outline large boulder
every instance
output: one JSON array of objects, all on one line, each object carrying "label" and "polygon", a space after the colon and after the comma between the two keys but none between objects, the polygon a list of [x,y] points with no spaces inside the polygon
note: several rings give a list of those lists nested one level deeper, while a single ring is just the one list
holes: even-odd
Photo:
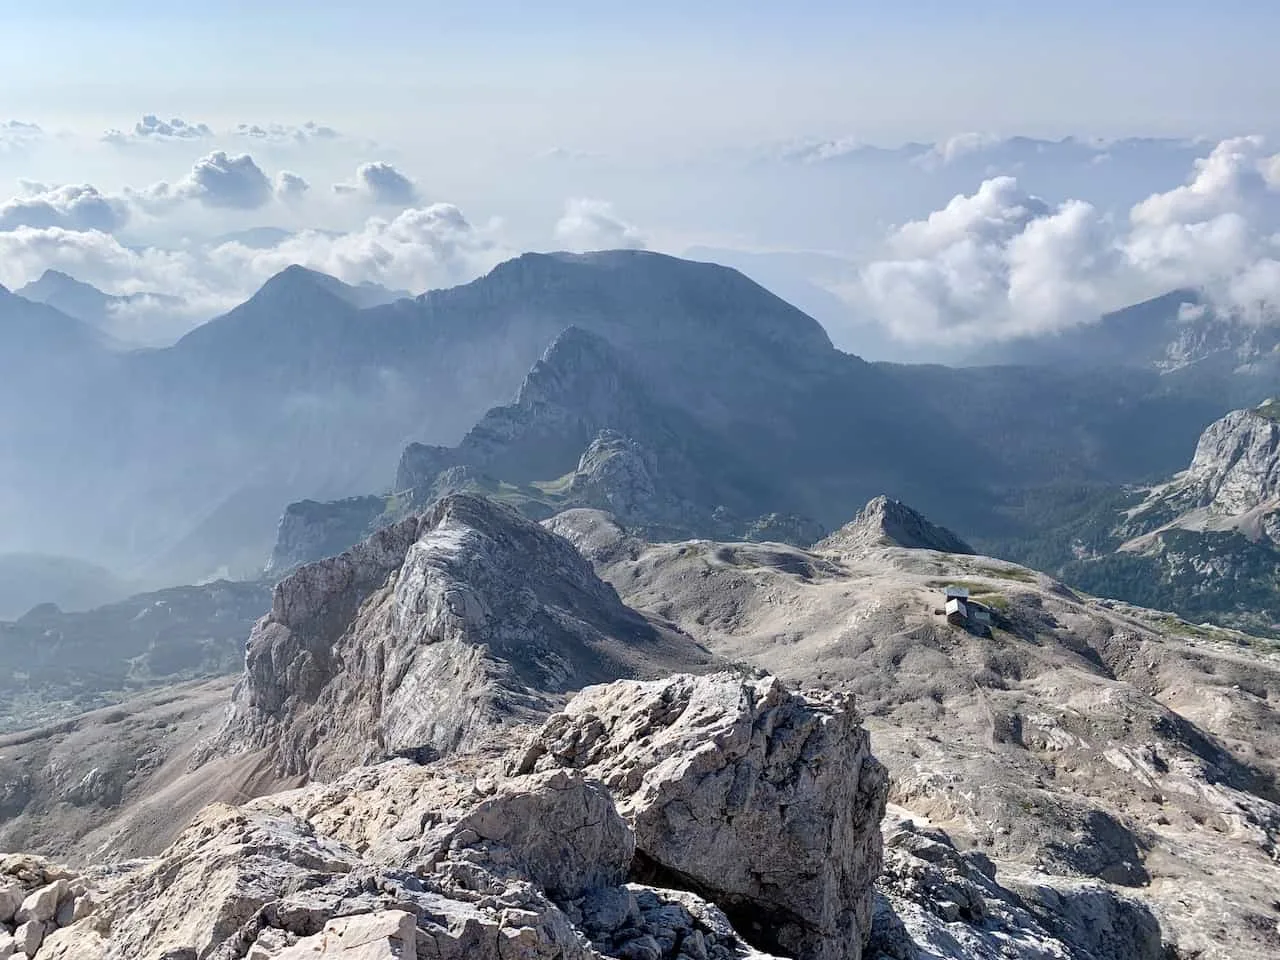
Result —
[{"label": "large boulder", "polygon": [[210,806],[159,859],[125,864],[105,886],[96,913],[53,934],[41,948],[41,960],[236,960],[332,956],[358,960],[423,957],[438,960],[596,960],[646,957],[652,960],[769,960],[746,945],[719,910],[694,894],[621,884],[632,862],[635,838],[604,788],[571,771],[559,770],[504,781],[478,775],[495,769],[468,758],[423,768],[400,760],[353,772],[334,784],[318,784],[254,801],[241,808]]},{"label": "large boulder", "polygon": [[691,640],[626,608],[571,544],[500,504],[474,496],[452,495],[423,513],[384,527],[344,554],[302,567],[275,587],[271,612],[254,627],[228,722],[207,752],[225,754],[264,748],[273,752],[279,773],[326,780],[359,765],[399,755],[423,759],[474,746],[503,726],[542,721],[572,691],[590,683],[707,667],[714,658]]},{"label": "large boulder", "polygon": [[531,740],[517,770],[526,774],[562,768],[581,770],[603,781],[636,831],[637,856],[633,876],[694,892],[716,903],[755,946],[808,960],[857,960],[870,931],[874,879],[881,868],[881,823],[888,786],[886,770],[870,753],[869,739],[849,695],[793,693],[775,678],[751,679],[719,673],[708,677],[679,676],[653,682],[622,682],[586,689]]}]

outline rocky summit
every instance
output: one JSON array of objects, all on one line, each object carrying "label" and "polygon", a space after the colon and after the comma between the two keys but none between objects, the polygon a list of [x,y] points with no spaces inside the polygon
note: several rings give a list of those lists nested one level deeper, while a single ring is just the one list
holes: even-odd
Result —
[{"label": "rocky summit", "polygon": [[[199,708],[150,699],[0,742],[0,791],[9,843],[76,863],[67,869],[27,854],[0,860],[0,950],[43,960],[298,960],[311,957],[641,960],[1186,960],[1273,956],[1280,947],[1275,900],[1280,842],[1280,664],[1270,644],[1234,631],[1200,628],[1155,611],[1083,596],[1030,569],[981,555],[904,504],[878,497],[841,530],[808,550],[776,542],[646,541],[604,511],[578,507],[537,524],[491,499],[454,493],[326,560],[302,566],[275,586],[271,610],[253,629],[236,689],[205,688]],[[115,756],[99,746],[114,727],[130,737]]]},{"label": "rocky summit", "polygon": [[74,907],[69,925],[42,927],[38,956],[50,960],[169,960],[176,957],[243,958],[518,958],[767,960],[770,956],[859,959],[868,938],[887,780],[846,697],[798,695],[778,683],[719,674],[592,687],[506,752],[494,747],[425,766],[399,760],[353,770],[332,781],[262,798],[238,807],[211,805],[159,856],[92,873],[84,887],[93,909]]},{"label": "rocky summit", "polygon": [[244,677],[237,687],[228,721],[217,742],[219,752],[270,749],[282,773],[329,777],[358,764],[397,755],[435,756],[473,745],[502,727],[547,714],[566,693],[595,682],[710,666],[715,658],[685,635],[628,608],[570,544],[498,503],[474,496],[454,495],[441,500],[424,513],[385,527],[344,554],[300,568],[275,587],[271,611],[255,627],[247,642]]}]

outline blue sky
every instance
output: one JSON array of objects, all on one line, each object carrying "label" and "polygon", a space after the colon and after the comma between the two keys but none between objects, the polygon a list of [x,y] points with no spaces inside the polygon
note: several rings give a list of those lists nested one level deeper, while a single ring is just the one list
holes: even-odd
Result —
[{"label": "blue sky", "polygon": [[[290,262],[413,291],[462,281],[523,250],[638,245],[745,266],[823,321],[840,345],[872,355],[898,356],[879,334],[906,346],[1059,329],[1176,286],[1209,286],[1223,305],[1280,300],[1280,73],[1272,66],[1280,3],[1176,0],[773,2],[738,0],[386,2],[6,0],[0,11],[0,283],[18,287],[53,266],[118,293],[156,290],[185,298],[181,326],[226,308]],[[225,239],[262,226],[287,240],[250,250]],[[884,154],[856,146],[925,144]],[[186,121],[177,134],[143,116]],[[262,125],[267,135],[246,137],[239,124]],[[338,131],[318,137],[308,120]]]},{"label": "blue sky", "polygon": [[1267,49],[1280,30],[1278,5],[1238,0],[1106,3],[922,2],[677,3],[525,2],[351,4],[225,0],[204,6],[134,0],[113,3],[9,1],[0,35],[0,87],[4,112],[69,123],[123,123],[146,101],[150,111],[229,122],[250,112],[293,120],[315,117],[382,135],[403,125],[410,110],[435,130],[473,142],[556,140],[586,149],[594,143],[720,146],[750,140],[845,132],[882,142],[935,138],[969,128],[1042,134],[1215,134],[1273,126],[1280,82]]}]

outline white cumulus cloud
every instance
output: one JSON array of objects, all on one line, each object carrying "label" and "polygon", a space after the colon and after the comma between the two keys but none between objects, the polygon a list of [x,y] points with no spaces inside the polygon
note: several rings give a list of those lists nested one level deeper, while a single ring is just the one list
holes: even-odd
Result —
[{"label": "white cumulus cloud", "polygon": [[620,218],[609,202],[585,198],[576,198],[568,201],[563,216],[556,222],[554,230],[556,241],[567,250],[578,251],[625,248],[643,249],[646,245],[644,237],[636,227]]},{"label": "white cumulus cloud", "polygon": [[346,196],[358,196],[379,205],[408,207],[418,202],[419,196],[417,188],[412,180],[389,163],[378,161],[362,164],[357,170],[354,182],[335,184],[333,188],[334,192]]},{"label": "white cumulus cloud", "polygon": [[0,203],[0,231],[12,231],[22,227],[45,228],[63,228],[71,230],[95,230],[111,232],[123,226],[129,219],[128,205],[118,198],[105,195],[88,184],[51,186],[30,181],[21,181],[22,195]]},{"label": "white cumulus cloud", "polygon": [[354,283],[366,281],[416,291],[470,280],[513,254],[492,228],[480,229],[471,224],[454,204],[439,203],[405,210],[392,219],[371,218],[358,230],[338,234],[316,231],[302,231],[267,249],[255,249],[239,243],[223,244],[209,254],[224,270],[265,279],[292,264],[300,264]]},{"label": "white cumulus cloud", "polygon": [[[236,210],[251,210],[263,207],[275,197],[277,188],[249,154],[231,155],[224,151],[215,151],[197,161],[188,175],[174,184],[162,181],[142,189],[127,191],[128,195],[148,209],[159,210],[183,201],[197,201],[207,207]],[[278,185],[294,196],[298,194],[300,178],[290,173],[288,181],[281,180]]]},{"label": "white cumulus cloud", "polygon": [[903,341],[951,343],[979,337],[1004,338],[1047,333],[1096,320],[1102,312],[1178,288],[1199,288],[1219,313],[1251,320],[1278,317],[1280,301],[1280,155],[1269,155],[1261,137],[1226,139],[1198,162],[1184,184],[1141,200],[1118,223],[1081,200],[1054,205],[1026,193],[1013,177],[995,177],[984,182],[974,194],[957,196],[942,209],[896,229],[885,240],[882,253],[863,265],[857,281],[842,290],[846,297]]},{"label": "white cumulus cloud", "polygon": [[214,136],[214,131],[205,123],[193,123],[179,118],[163,119],[153,114],[146,114],[128,131],[110,130],[102,137],[105,141],[118,144],[151,140],[156,141],[191,140],[210,138]]},{"label": "white cumulus cloud", "polygon": [[341,134],[332,127],[309,121],[299,125],[283,124],[279,123],[257,124],[242,123],[237,125],[235,132],[238,136],[269,143],[304,143],[320,140],[336,140],[341,138]]},{"label": "white cumulus cloud", "polygon": [[310,184],[301,176],[290,171],[282,171],[275,177],[274,192],[279,198],[286,201],[297,200],[306,194],[310,189]]}]

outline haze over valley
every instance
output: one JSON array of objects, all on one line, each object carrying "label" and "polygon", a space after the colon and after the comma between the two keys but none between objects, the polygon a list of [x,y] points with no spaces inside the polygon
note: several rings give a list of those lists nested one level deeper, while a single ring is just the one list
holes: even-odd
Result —
[{"label": "haze over valley", "polygon": [[983,3],[907,11],[813,2],[784,10],[658,3],[625,10],[490,2],[450,11],[394,2],[375,11],[283,0],[266,8],[71,3],[6,11],[0,34],[0,610],[0,960],[514,960],[1236,960],[1280,956],[1280,90],[1269,66],[1280,15],[1251,4],[1119,10],[1089,0],[1063,11]]}]

